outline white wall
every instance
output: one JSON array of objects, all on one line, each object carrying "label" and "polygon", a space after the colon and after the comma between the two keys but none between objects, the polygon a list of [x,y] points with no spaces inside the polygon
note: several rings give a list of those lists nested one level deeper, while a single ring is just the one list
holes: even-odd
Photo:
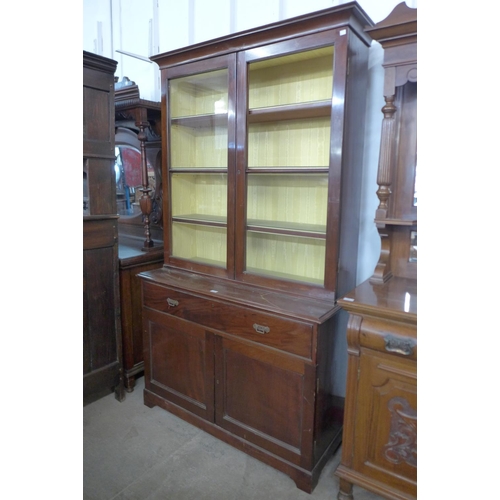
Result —
[{"label": "white wall", "polygon": [[[142,98],[159,102],[161,94],[158,66],[148,60],[149,56],[207,40],[340,4],[347,0],[228,0],[142,0],[83,0],[83,49],[118,61],[116,75],[120,78],[127,76],[138,84]],[[367,105],[360,225],[357,282],[362,282],[372,274],[380,252],[380,240],[373,221],[378,202],[376,181],[381,131],[383,99],[383,51],[379,43],[374,41],[370,49],[368,75],[369,83]],[[374,23],[383,20],[401,0],[357,0]],[[417,0],[406,0],[407,5],[417,8]],[[123,51],[137,56],[125,55]]]}]

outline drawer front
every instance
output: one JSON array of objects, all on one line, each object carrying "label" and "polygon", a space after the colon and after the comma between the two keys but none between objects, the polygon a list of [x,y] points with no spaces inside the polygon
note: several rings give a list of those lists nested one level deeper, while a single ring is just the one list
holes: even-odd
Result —
[{"label": "drawer front", "polygon": [[234,335],[310,359],[312,352],[312,324],[287,319],[263,312],[259,310],[232,305],[149,283],[143,282],[143,296],[144,306],[202,325],[208,328]]},{"label": "drawer front", "polygon": [[416,325],[411,325],[383,319],[368,317],[364,317],[361,326],[360,337],[359,341],[361,346],[365,347],[378,351],[396,355],[413,360],[417,360],[417,330]]}]

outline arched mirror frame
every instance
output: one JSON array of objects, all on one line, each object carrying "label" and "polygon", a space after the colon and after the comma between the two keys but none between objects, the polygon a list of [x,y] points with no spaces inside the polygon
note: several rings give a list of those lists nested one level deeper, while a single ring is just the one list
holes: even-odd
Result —
[{"label": "arched mirror frame", "polygon": [[[144,238],[142,250],[156,249],[163,246],[161,147],[160,124],[160,103],[151,102],[139,98],[139,89],[134,83],[127,79],[123,86],[115,82],[115,146],[128,146],[140,151],[142,186],[135,189],[135,200],[141,211],[130,215],[124,214],[120,215],[119,224],[119,234],[134,238]],[[154,184],[150,182],[154,178]]]}]

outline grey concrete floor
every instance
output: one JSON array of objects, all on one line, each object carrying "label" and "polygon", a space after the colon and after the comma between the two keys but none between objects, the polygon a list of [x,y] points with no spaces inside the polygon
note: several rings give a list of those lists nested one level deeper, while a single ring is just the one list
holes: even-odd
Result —
[{"label": "grey concrete floor", "polygon": [[[145,380],[140,377],[132,394],[127,392],[125,402],[119,403],[111,394],[83,408],[83,500],[307,500],[335,500],[338,492],[338,479],[333,473],[340,460],[340,450],[332,457],[323,470],[318,484],[311,495],[298,489],[293,480],[286,475],[237,450],[160,408],[149,408],[144,405],[142,395]],[[382,500],[379,496],[354,486],[354,500]]]}]

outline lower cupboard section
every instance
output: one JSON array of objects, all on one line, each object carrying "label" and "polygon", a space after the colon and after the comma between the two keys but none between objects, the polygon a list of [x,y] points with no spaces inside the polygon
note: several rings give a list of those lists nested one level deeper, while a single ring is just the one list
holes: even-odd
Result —
[{"label": "lower cupboard section", "polygon": [[309,360],[260,344],[212,330],[198,324],[145,307],[143,311],[145,375],[144,401],[147,406],[159,406],[290,476],[303,491],[310,492],[314,489],[322,468],[341,442],[343,410],[343,398],[330,397],[320,388],[326,383],[323,378],[325,371]]}]

